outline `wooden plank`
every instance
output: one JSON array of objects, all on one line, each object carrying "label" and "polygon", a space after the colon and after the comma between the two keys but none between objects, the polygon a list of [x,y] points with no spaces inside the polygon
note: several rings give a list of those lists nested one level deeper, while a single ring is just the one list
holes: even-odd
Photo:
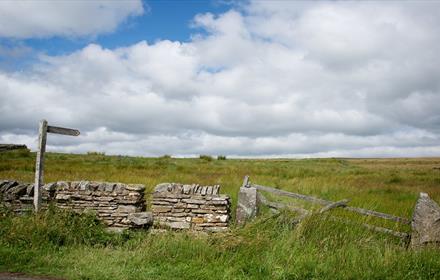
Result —
[{"label": "wooden plank", "polygon": [[311,212],[310,211],[303,208],[295,207],[292,206],[284,203],[274,202],[267,200],[267,199],[264,195],[259,192],[257,192],[258,201],[270,208],[275,209],[283,209],[285,208],[295,212],[298,212],[302,214],[308,214]]},{"label": "wooden plank", "polygon": [[347,206],[343,209],[353,212],[368,216],[372,216],[397,222],[405,224],[411,224],[411,222],[409,219],[392,215],[371,210],[360,208]]},{"label": "wooden plank", "polygon": [[[249,184],[254,187],[260,190],[276,194],[299,199],[326,206],[335,203],[335,202],[317,198],[315,197],[286,191],[265,186],[253,184]],[[406,224],[410,224],[411,222],[409,219],[388,214],[366,209],[355,207],[346,206],[342,206],[345,210],[358,213],[363,215],[376,217]]]},{"label": "wooden plank", "polygon": [[[311,212],[305,209],[301,208],[292,207],[283,203],[279,203],[268,201],[265,196],[258,192],[257,194],[260,202],[266,205],[271,208],[277,209],[281,209],[286,208],[298,212],[302,214],[299,218],[294,220],[294,224],[299,222],[308,215],[310,215]],[[378,232],[390,234],[397,237],[402,238],[408,238],[410,234],[401,232],[391,230],[391,229],[370,225],[371,224],[362,223],[360,225],[370,230],[376,231]],[[322,213],[336,207],[343,207],[349,202],[348,198],[340,201],[330,204],[321,209],[320,213]],[[337,218],[335,217],[331,217],[332,220],[338,221],[346,223],[355,224],[354,222],[351,222],[345,219]],[[329,208],[323,212],[322,210],[326,208]],[[366,209],[361,209],[364,210]],[[367,210],[370,211],[372,210]],[[384,213],[379,213],[382,214]]]},{"label": "wooden plank", "polygon": [[331,204],[334,202],[321,199],[314,197],[286,191],[265,186],[253,184],[250,184],[251,186],[256,188],[259,190],[268,192],[284,196],[300,199],[319,204],[322,205],[326,205]]},{"label": "wooden plank", "polygon": [[34,207],[36,212],[40,211],[42,198],[41,193],[41,186],[43,185],[44,157],[45,150],[46,146],[47,132],[47,120],[41,120],[39,126],[39,136],[38,149],[36,159],[35,177],[34,192]]},{"label": "wooden plank", "polygon": [[50,133],[66,135],[72,136],[76,136],[80,135],[80,134],[79,130],[67,128],[52,126],[47,126],[47,132]]},{"label": "wooden plank", "polygon": [[319,213],[323,213],[330,210],[334,208],[341,207],[345,207],[350,200],[348,199],[344,199],[339,201],[338,201],[323,207],[323,208],[320,209]]}]

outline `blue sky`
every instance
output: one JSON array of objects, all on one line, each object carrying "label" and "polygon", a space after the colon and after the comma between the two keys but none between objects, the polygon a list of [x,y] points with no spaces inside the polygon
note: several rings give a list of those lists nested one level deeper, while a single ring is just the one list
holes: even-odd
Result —
[{"label": "blue sky", "polygon": [[0,52],[0,67],[9,70],[21,71],[30,67],[38,60],[38,55],[45,54],[52,56],[63,55],[79,50],[92,43],[98,44],[106,48],[112,49],[131,45],[144,40],[151,43],[162,39],[185,42],[191,40],[191,34],[198,33],[203,33],[203,30],[196,28],[191,24],[195,15],[205,13],[222,14],[233,6],[232,1],[210,0],[191,0],[171,1],[163,0],[147,1],[143,0],[144,14],[140,16],[129,17],[112,32],[88,36],[65,36],[55,35],[42,38],[33,38],[21,39],[4,37],[0,37],[0,45],[10,49],[20,49],[27,50],[20,55],[14,56]]},{"label": "blue sky", "polygon": [[77,128],[82,132],[79,138],[55,137],[49,139],[48,150],[77,153],[100,151],[108,154],[196,156],[200,154],[223,155],[236,157],[373,157],[440,156],[440,115],[438,109],[440,102],[440,60],[436,46],[440,45],[440,3],[431,1],[404,2],[344,1],[153,1],[59,0],[20,1],[2,0],[0,7],[0,143],[26,144],[33,150],[36,146],[38,120],[45,118],[53,125]]},{"label": "blue sky", "polygon": [[[113,49],[119,47],[128,46],[144,40],[150,43],[164,39],[168,40],[185,42],[191,40],[191,34],[198,33],[203,33],[203,30],[192,27],[191,23],[195,15],[210,12],[208,13],[219,14],[223,13],[232,7],[232,2],[216,0],[159,0],[147,1],[143,0],[144,14],[140,16],[129,17],[112,32],[90,36],[76,37],[68,37],[56,35],[45,38],[30,38],[26,39],[6,38],[0,38],[0,44],[12,48],[19,46],[24,47],[28,47],[38,54],[42,52],[48,55],[61,55],[70,53],[76,50],[81,49],[91,43],[95,43],[107,48]],[[32,55],[25,55],[16,59],[7,58],[0,55],[0,60],[8,59],[9,63],[14,67],[19,68],[23,66],[29,65],[29,60],[33,59]]]}]

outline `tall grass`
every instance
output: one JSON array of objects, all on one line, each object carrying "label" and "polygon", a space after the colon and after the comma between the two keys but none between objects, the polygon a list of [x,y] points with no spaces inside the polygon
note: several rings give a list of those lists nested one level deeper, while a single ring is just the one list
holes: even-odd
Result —
[{"label": "tall grass", "polygon": [[[229,233],[210,235],[198,235],[182,232],[155,234],[145,231],[114,235],[106,232],[101,224],[90,214],[79,215],[51,208],[48,212],[37,215],[17,216],[2,211],[0,215],[0,270],[28,272],[34,274],[46,274],[74,279],[440,279],[440,251],[432,248],[416,251],[408,250],[406,243],[395,237],[369,231],[355,224],[366,222],[381,225],[379,221],[351,215],[336,209],[324,215],[313,215],[300,224],[293,225],[294,213],[284,212],[274,216],[264,209],[258,219],[242,228],[233,227]],[[440,197],[440,172],[432,167],[440,166],[440,159],[358,160],[325,159],[305,160],[247,160],[207,161],[198,159],[150,158],[92,155],[47,154],[45,181],[84,179],[146,184],[150,191],[159,182],[222,184],[222,191],[231,195],[236,203],[236,196],[244,174],[249,174],[254,182],[334,200],[351,198],[350,205],[365,207],[410,218],[419,191],[425,191],[438,201]],[[33,178],[34,156],[10,156],[0,153],[0,177],[29,181]],[[348,217],[354,224],[345,224],[330,218],[336,215]],[[391,223],[386,226],[403,231],[410,230]],[[280,198],[267,195],[272,201]]]}]

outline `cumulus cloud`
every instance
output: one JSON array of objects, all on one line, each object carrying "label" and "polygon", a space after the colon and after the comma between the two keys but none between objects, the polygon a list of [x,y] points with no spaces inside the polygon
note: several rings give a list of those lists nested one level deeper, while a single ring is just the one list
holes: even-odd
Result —
[{"label": "cumulus cloud", "polygon": [[48,147],[55,151],[82,152],[97,150],[113,154],[151,155],[172,154],[176,155],[219,154],[242,156],[440,156],[440,115],[436,107],[440,102],[440,62],[434,47],[439,44],[440,5],[432,2],[379,3],[371,2],[314,2],[254,1],[219,15],[207,14],[195,15],[192,25],[195,29],[191,41],[183,42],[163,40],[152,43],[142,42],[122,48],[108,49],[92,44],[73,53],[61,56],[45,56],[28,72],[0,72],[0,142],[23,142],[35,148],[35,133],[37,121],[44,117],[54,124],[79,128],[83,134],[77,138],[51,136]]},{"label": "cumulus cloud", "polygon": [[99,0],[91,1],[82,0],[72,1],[49,1],[45,0],[35,1],[16,1],[4,0],[0,2],[0,36],[12,38],[35,38],[55,36],[72,36],[74,37],[95,35],[113,31],[122,22],[131,16],[138,16],[142,14],[144,10],[141,0],[117,1],[103,1]]}]

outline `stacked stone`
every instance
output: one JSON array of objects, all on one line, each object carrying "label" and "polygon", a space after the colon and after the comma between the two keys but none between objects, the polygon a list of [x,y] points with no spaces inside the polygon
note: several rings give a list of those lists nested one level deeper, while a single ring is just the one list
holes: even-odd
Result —
[{"label": "stacked stone", "polygon": [[[4,180],[0,182],[0,196],[2,204],[9,209],[17,213],[22,213],[29,212],[33,210],[33,204],[34,184],[20,182],[12,180]],[[42,208],[47,207],[47,202],[53,198],[54,194],[54,184],[45,184],[42,189],[42,202],[43,200]]]},{"label": "stacked stone", "polygon": [[155,191],[153,194],[152,208],[155,226],[175,229],[190,229],[198,231],[217,232],[227,230],[230,217],[230,199],[228,195],[219,195],[220,185],[210,186],[188,185],[173,183],[164,183],[156,186]]},{"label": "stacked stone", "polygon": [[[84,181],[66,182],[61,181],[44,185],[42,189],[42,209],[46,208],[49,202],[53,202],[57,207],[65,209],[70,209],[77,212],[92,211],[96,213],[98,219],[108,226],[114,228],[122,228],[142,227],[152,223],[152,219],[151,214],[144,212],[145,208],[144,192],[145,188],[143,185]],[[0,181],[0,203],[13,211],[19,213],[33,210],[33,203],[34,185],[7,180],[5,181]]]},{"label": "stacked stone", "polygon": [[61,208],[70,209],[79,212],[86,210],[94,211],[99,219],[109,227],[124,228],[131,227],[130,215],[143,211],[145,209],[144,196],[145,187],[142,185],[133,185],[117,183],[94,182],[84,181],[75,181],[73,182],[57,182],[55,199],[56,205]]}]

